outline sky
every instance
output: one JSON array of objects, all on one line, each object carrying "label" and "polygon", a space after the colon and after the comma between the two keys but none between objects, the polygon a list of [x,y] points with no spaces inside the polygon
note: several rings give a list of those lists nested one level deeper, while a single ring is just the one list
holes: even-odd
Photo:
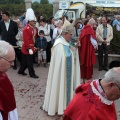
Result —
[{"label": "sky", "polygon": [[[32,0],[32,2],[40,2],[40,0]],[[49,0],[49,1],[51,4],[53,0]]]}]

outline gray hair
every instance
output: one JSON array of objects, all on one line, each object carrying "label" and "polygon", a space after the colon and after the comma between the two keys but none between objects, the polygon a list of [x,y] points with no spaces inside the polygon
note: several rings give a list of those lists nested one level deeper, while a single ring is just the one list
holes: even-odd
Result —
[{"label": "gray hair", "polygon": [[105,80],[105,82],[113,82],[120,86],[120,71],[119,73],[116,69],[115,71],[115,68],[113,68],[109,70],[104,76],[103,80]]},{"label": "gray hair", "polygon": [[11,51],[13,48],[9,43],[1,40],[0,43],[0,56],[3,57],[7,55],[9,51]]},{"label": "gray hair", "polygon": [[63,24],[63,21],[61,20],[57,20],[55,23],[55,25]]},{"label": "gray hair", "polygon": [[88,24],[92,25],[96,23],[96,22],[92,17],[88,22]]}]

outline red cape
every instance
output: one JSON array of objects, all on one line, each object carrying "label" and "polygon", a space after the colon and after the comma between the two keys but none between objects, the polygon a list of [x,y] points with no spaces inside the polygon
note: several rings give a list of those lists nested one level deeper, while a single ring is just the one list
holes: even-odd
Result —
[{"label": "red cape", "polygon": [[[15,100],[13,87],[10,81],[5,73],[1,73],[3,74],[0,74],[0,111],[2,111],[3,119],[5,114],[5,117],[8,113],[9,112],[15,109],[16,108],[16,104]],[[4,120],[6,120],[5,118]]]},{"label": "red cape", "polygon": [[80,59],[80,63],[85,66],[91,66],[91,65],[96,63],[96,59],[94,47],[92,45],[90,40],[90,36],[91,34],[93,38],[96,39],[96,37],[94,31],[90,25],[86,25],[81,32],[80,37],[80,41],[81,45],[79,51],[80,55],[79,53]]},{"label": "red cape", "polygon": [[76,89],[76,94],[72,100],[67,107],[64,113],[65,115],[63,120],[117,120],[115,108],[114,102],[112,105],[107,105],[101,102],[101,101],[98,96],[94,94],[90,85],[90,82],[86,83],[88,84],[84,84],[80,86]]}]

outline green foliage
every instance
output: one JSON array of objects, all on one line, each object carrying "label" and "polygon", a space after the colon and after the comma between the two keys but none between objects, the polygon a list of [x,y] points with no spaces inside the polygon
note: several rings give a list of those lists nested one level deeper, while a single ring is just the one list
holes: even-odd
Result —
[{"label": "green foliage", "polygon": [[47,18],[46,19],[53,15],[53,8],[52,4],[45,4],[33,3],[32,6],[33,10],[35,11],[36,17],[40,15],[41,14],[45,17],[43,18]]},{"label": "green foliage", "polygon": [[48,4],[49,3],[48,0],[41,0],[40,3],[41,4]]},{"label": "green foliage", "polygon": [[0,4],[7,4],[10,3],[8,4],[12,3],[17,4],[24,3],[24,0],[0,0]]},{"label": "green foliage", "polygon": [[[40,15],[41,14],[46,18],[48,18],[53,15],[53,8],[52,4],[41,4],[37,2],[33,2],[35,3],[32,3],[32,7],[35,13],[36,17]],[[0,4],[0,11],[8,11],[12,17],[13,15],[17,16],[21,16],[23,12],[25,9],[25,3],[23,4],[24,3],[16,4],[12,4],[6,3],[8,4]]]},{"label": "green foliage", "polygon": [[113,54],[120,54],[120,30],[119,32],[116,28],[116,25],[114,25],[113,30],[113,38],[111,42],[110,49],[110,53]]},{"label": "green foliage", "polygon": [[11,17],[12,15],[19,16],[23,13],[23,10],[25,10],[25,5],[23,4],[11,4],[7,3],[9,4],[0,4],[0,11],[8,11],[10,13]]}]

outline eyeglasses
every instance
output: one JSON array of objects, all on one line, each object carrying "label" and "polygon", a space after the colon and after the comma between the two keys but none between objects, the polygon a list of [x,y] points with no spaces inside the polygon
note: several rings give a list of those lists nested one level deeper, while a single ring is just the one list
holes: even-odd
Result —
[{"label": "eyeglasses", "polygon": [[12,60],[10,61],[3,57],[0,57],[1,58],[5,60],[10,63],[10,65],[14,64],[14,60]]},{"label": "eyeglasses", "polygon": [[115,83],[115,84],[118,88],[120,91],[120,87]]}]

